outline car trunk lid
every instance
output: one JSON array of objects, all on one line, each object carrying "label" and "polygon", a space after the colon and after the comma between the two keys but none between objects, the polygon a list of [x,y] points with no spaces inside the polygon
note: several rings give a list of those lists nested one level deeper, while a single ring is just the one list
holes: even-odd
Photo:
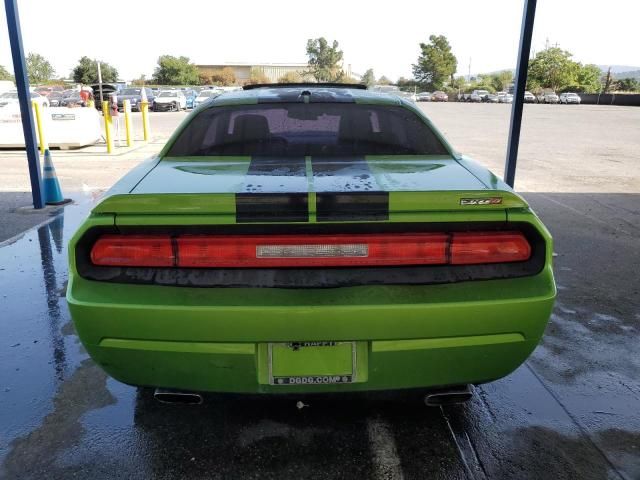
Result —
[{"label": "car trunk lid", "polygon": [[127,193],[110,195],[93,210],[97,213],[174,215],[182,214],[235,216],[237,222],[389,221],[395,214],[438,211],[501,210],[512,207],[525,207],[526,203],[497,178],[467,160],[441,156],[317,157],[284,158],[266,157],[228,157],[211,157],[166,158],[159,162]]}]

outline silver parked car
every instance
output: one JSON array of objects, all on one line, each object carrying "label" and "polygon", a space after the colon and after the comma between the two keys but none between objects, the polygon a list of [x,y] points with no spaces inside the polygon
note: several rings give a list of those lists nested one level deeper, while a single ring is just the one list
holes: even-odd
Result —
[{"label": "silver parked car", "polygon": [[489,101],[488,96],[490,95],[489,91],[485,90],[474,90],[470,96],[468,101],[474,102],[478,102]]},{"label": "silver parked car", "polygon": [[512,103],[513,96],[507,92],[501,91],[496,94],[498,98],[498,102],[501,103]]},{"label": "silver parked car", "polygon": [[560,103],[569,104],[579,104],[581,103],[581,99],[576,93],[572,93],[568,92],[569,93],[564,93],[560,94],[559,99]]},{"label": "silver parked car", "polygon": [[547,91],[542,93],[537,97],[538,103],[546,103],[555,104],[559,103],[559,97],[555,92],[551,91]]}]

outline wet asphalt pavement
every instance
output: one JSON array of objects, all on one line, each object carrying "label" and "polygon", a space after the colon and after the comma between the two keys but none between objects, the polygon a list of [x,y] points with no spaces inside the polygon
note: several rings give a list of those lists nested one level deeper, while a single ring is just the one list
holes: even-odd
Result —
[{"label": "wet asphalt pavement", "polygon": [[556,308],[543,341],[526,364],[505,379],[475,388],[475,398],[465,406],[426,408],[416,393],[333,396],[260,397],[207,395],[202,406],[158,405],[147,390],[138,390],[112,380],[91,362],[75,335],[64,296],[67,273],[65,244],[90,207],[89,201],[81,199],[53,221],[0,248],[0,479],[206,478],[541,479],[640,479],[640,298],[639,195],[534,193],[525,195],[556,238],[556,267],[559,295]]}]

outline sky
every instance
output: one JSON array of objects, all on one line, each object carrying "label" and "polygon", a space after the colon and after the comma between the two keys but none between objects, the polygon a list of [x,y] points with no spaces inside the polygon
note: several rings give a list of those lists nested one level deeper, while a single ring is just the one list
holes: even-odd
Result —
[{"label": "sky", "polygon": [[[411,78],[411,66],[418,59],[420,42],[427,42],[430,34],[442,34],[447,37],[458,60],[458,74],[467,75],[471,62],[471,73],[485,73],[515,67],[523,4],[522,0],[474,0],[401,2],[354,2],[327,0],[318,2],[241,0],[221,2],[186,0],[168,3],[142,0],[111,0],[104,2],[73,0],[40,1],[18,0],[25,52],[38,52],[50,61],[60,76],[67,76],[83,55],[105,61],[118,68],[120,79],[131,80],[143,74],[150,78],[160,54],[187,55],[195,64],[214,64],[228,62],[269,63],[304,63],[307,59],[305,49],[307,39],[323,36],[330,40],[338,40],[346,63],[358,74],[372,67],[377,77],[384,75],[394,80],[401,76]],[[572,52],[575,60],[594,64],[640,66],[640,51],[637,33],[640,4],[639,0],[617,0],[614,10],[581,0],[538,0],[532,50],[542,50],[547,42]],[[13,71],[4,9],[0,7],[0,64]]]}]

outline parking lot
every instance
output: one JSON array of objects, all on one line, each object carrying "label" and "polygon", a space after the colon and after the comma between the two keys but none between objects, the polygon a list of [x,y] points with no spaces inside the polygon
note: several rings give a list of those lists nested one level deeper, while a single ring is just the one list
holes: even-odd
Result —
[{"label": "parking lot", "polygon": [[[6,232],[0,240],[0,301],[4,331],[0,344],[0,377],[8,380],[0,389],[0,478],[168,478],[267,478],[486,479],[640,479],[640,289],[638,285],[640,217],[640,108],[607,106],[525,105],[516,188],[532,205],[554,236],[558,301],[542,343],[524,365],[505,379],[475,387],[475,398],[466,405],[427,409],[418,392],[350,395],[270,397],[207,395],[201,407],[156,404],[150,392],[126,386],[107,377],[87,356],[75,334],[64,297],[66,282],[66,243],[99,194],[142,159],[157,152],[186,113],[154,113],[151,117],[154,141],[107,156],[102,145],[79,151],[54,152],[55,165],[65,193],[76,201],[47,224],[15,237]],[[457,150],[475,158],[501,176],[505,155],[510,107],[506,105],[425,103],[420,105]],[[0,151],[0,195],[28,191],[29,183],[23,152]]]}]

